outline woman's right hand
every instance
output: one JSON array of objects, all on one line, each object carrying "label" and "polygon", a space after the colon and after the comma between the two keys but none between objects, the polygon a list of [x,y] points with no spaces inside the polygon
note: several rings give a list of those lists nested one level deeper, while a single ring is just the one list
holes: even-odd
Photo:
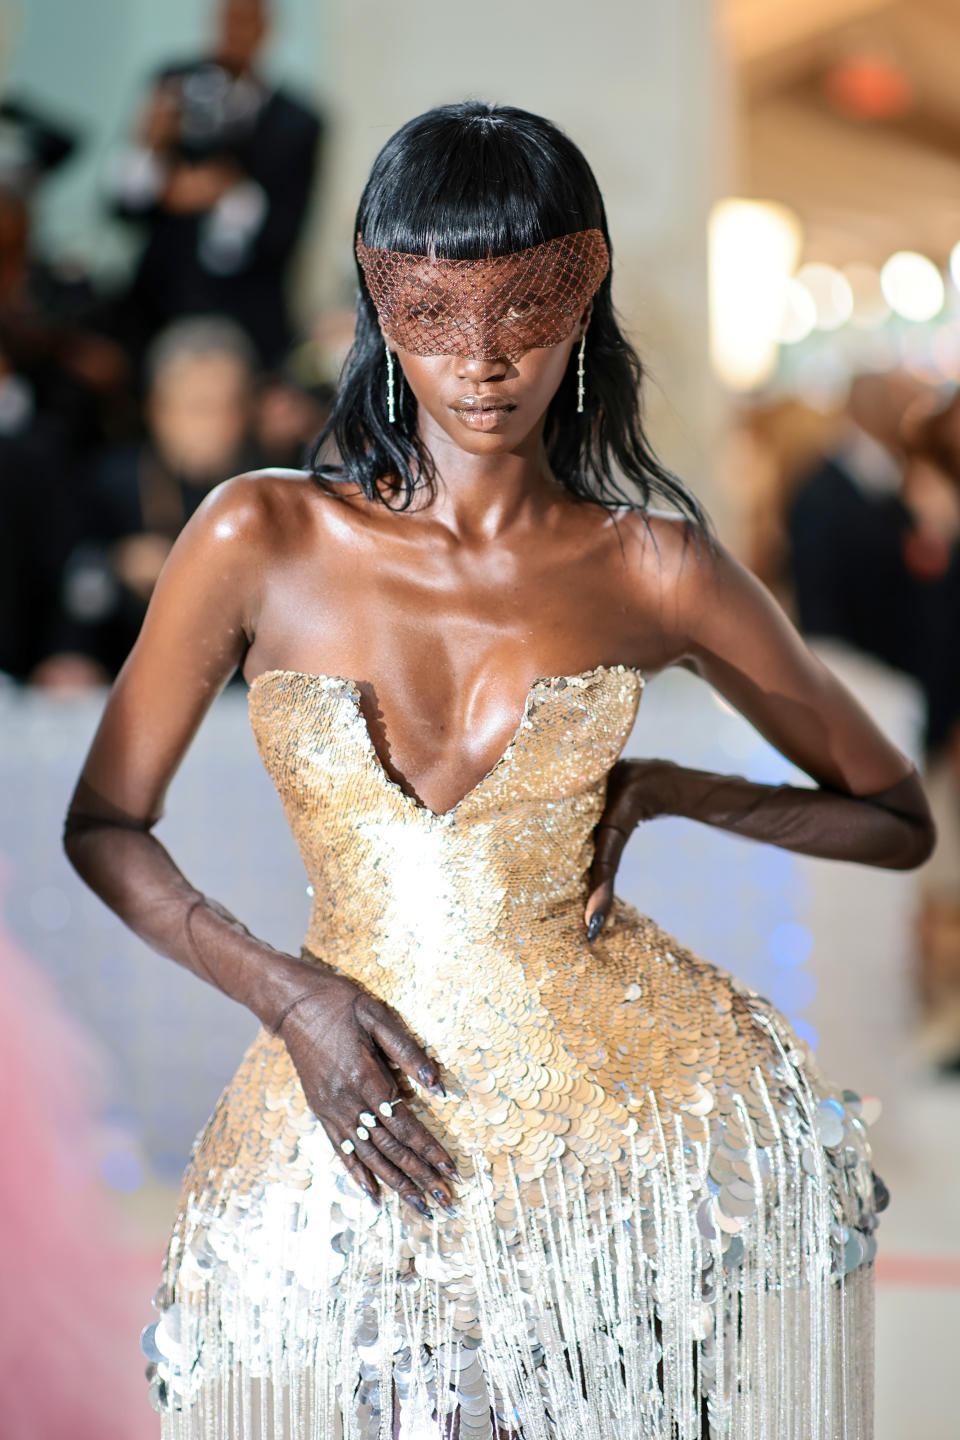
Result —
[{"label": "woman's right hand", "polygon": [[[379,1198],[379,1181],[389,1186],[423,1215],[430,1216],[430,1202],[450,1211],[454,1199],[450,1180],[458,1178],[454,1160],[413,1114],[405,1097],[386,1117],[378,1107],[397,1101],[401,1093],[393,1067],[437,1093],[444,1093],[438,1067],[393,1009],[347,977],[330,970],[318,972],[316,991],[301,999],[282,1017],[278,1030],[296,1067],[307,1100],[352,1178],[376,1202]],[[355,1146],[351,1153],[343,1153],[340,1143],[348,1139]],[[361,1111],[375,1119],[375,1126],[361,1121]],[[367,1139],[357,1136],[358,1125],[368,1130]]]}]

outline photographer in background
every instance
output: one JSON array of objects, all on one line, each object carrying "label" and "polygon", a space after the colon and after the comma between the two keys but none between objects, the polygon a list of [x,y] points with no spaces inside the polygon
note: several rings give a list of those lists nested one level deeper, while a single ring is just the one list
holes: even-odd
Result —
[{"label": "photographer in background", "polygon": [[141,354],[154,335],[169,322],[187,314],[216,313],[231,316],[252,338],[264,366],[276,366],[292,338],[284,294],[286,277],[305,216],[316,171],[321,125],[318,115],[261,76],[256,64],[269,30],[270,0],[220,0],[212,55],[166,67],[154,78],[144,105],[137,141],[120,156],[110,185],[114,213],[146,228],[146,242],[130,289],[119,304],[119,324],[136,352]]}]

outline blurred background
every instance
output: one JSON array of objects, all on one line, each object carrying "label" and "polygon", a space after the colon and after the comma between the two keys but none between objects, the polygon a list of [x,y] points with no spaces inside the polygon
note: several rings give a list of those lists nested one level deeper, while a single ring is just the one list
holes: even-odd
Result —
[{"label": "blurred background", "polygon": [[[371,159],[399,123],[433,104],[474,95],[544,112],[567,129],[593,163],[607,203],[615,254],[615,300],[650,372],[646,411],[656,446],[714,513],[723,538],[777,595],[810,641],[926,774],[942,837],[934,859],[909,875],[797,858],[672,820],[635,836],[618,889],[694,949],[740,976],[782,1007],[831,1077],[883,1103],[873,1134],[877,1168],[891,1190],[878,1263],[878,1440],[957,1436],[948,1343],[960,1321],[960,38],[960,0],[592,0],[491,0],[475,15],[430,0],[97,0],[0,1],[0,989],[0,1106],[7,1140],[0,1208],[19,1305],[0,1307],[0,1378],[36,1374],[33,1402],[5,1422],[5,1440],[156,1435],[137,1349],[191,1143],[257,1027],[250,1016],[139,944],[77,882],[59,853],[60,821],[109,684],[135,636],[157,574],[176,533],[211,486],[241,468],[298,464],[327,414],[352,329],[352,216]],[[308,908],[303,871],[249,737],[239,682],[217,702],[173,788],[160,833],[187,874],[273,943],[297,950]],[[648,686],[628,750],[775,781],[800,778],[737,714],[689,675],[668,673]],[[79,1379],[69,1417],[40,1381],[50,1367]]]}]

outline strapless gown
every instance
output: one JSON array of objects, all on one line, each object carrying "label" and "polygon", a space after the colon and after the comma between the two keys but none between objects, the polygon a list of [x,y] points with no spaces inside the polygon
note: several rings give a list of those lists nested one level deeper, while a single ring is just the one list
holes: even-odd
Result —
[{"label": "strapless gown", "polygon": [[860,1097],[825,1082],[808,1048],[769,1002],[618,899],[599,939],[588,945],[582,921],[595,828],[609,772],[631,732],[644,681],[637,669],[616,665],[533,682],[516,735],[492,770],[450,811],[434,814],[389,778],[372,744],[353,681],[286,671],[266,672],[250,688],[251,725],[308,870],[314,905],[303,952],[351,976],[393,1005],[441,1063],[450,1093],[442,1100],[415,1089],[410,1104],[454,1155],[463,1176],[456,1217],[421,1218],[390,1191],[379,1211],[355,1186],[309,1107],[283,1041],[261,1028],[195,1144],[155,1304],[161,1317],[143,1333],[151,1391],[166,1440],[700,1440],[868,1440],[872,1430],[873,1278],[878,1201]]}]

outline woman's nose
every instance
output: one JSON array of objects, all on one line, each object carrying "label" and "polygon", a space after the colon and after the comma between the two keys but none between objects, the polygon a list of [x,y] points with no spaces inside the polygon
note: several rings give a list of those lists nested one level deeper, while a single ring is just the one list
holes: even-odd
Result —
[{"label": "woman's nose", "polygon": [[[457,373],[460,378],[476,382],[504,378],[511,362],[504,356],[493,354],[494,345],[490,344],[491,353],[487,355],[475,354],[456,357]],[[481,344],[477,349],[482,350],[489,348]]]}]

